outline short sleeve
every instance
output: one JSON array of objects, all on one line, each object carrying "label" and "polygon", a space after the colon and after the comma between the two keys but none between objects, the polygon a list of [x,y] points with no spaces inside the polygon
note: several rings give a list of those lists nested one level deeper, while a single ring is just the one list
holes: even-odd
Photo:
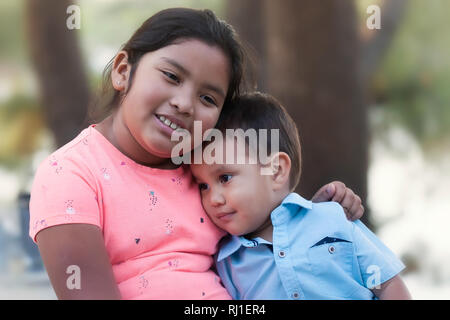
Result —
[{"label": "short sleeve", "polygon": [[39,167],[35,175],[31,191],[30,208],[30,218],[29,235],[36,243],[36,236],[38,232],[46,228],[57,225],[79,223],[97,225],[101,230],[102,222],[98,201],[95,181],[88,169],[83,167],[83,165],[65,157],[59,158],[54,154],[45,160]]},{"label": "short sleeve", "polygon": [[364,225],[361,221],[358,220],[353,223],[353,235],[356,254],[358,261],[362,278],[364,282],[364,286],[370,289],[387,281],[402,271],[405,267],[403,263],[396,256],[379,238]]}]

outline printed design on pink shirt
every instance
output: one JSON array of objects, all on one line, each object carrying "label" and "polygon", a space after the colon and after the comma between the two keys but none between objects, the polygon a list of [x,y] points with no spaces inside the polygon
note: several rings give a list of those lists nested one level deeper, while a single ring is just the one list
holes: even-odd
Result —
[{"label": "printed design on pink shirt", "polygon": [[169,261],[168,260],[169,269],[172,270],[176,269],[177,268],[179,264],[179,260],[178,259],[174,259]]},{"label": "printed design on pink shirt", "polygon": [[172,234],[173,232],[174,227],[173,224],[173,220],[169,219],[166,219],[165,222],[165,231],[166,229],[165,233],[168,235]]},{"label": "printed design on pink shirt", "polygon": [[158,197],[156,196],[155,192],[151,190],[150,192],[149,190],[149,201],[150,199],[149,206],[149,210],[152,211],[153,211],[153,208],[157,205],[158,201]]},{"label": "printed design on pink shirt", "polygon": [[62,167],[57,159],[53,154],[49,160],[49,165],[50,165],[56,174],[60,174],[63,168]]},{"label": "printed design on pink shirt", "polygon": [[111,175],[109,174],[109,170],[106,168],[101,168],[102,175],[104,179],[104,180],[109,181],[111,180]]},{"label": "printed design on pink shirt", "polygon": [[33,227],[33,230],[36,231],[36,230],[39,226],[42,227],[47,227],[47,223],[45,219],[43,219],[35,221],[35,223]]},{"label": "printed design on pink shirt", "polygon": [[149,283],[147,279],[146,280],[145,276],[139,276],[138,287],[138,288],[140,292],[140,294],[143,294],[144,289],[146,289],[148,287]]},{"label": "printed design on pink shirt", "polygon": [[120,165],[122,166],[126,166],[126,162],[125,161],[121,161]]},{"label": "printed design on pink shirt", "polygon": [[182,185],[182,179],[179,177],[174,177],[176,178],[171,178],[171,180],[174,184],[178,185]]},{"label": "printed design on pink shirt", "polygon": [[140,244],[139,243],[141,239],[140,238],[136,238],[134,239],[136,244]]},{"label": "printed design on pink shirt", "polygon": [[65,210],[66,214],[65,216],[66,220],[71,221],[73,221],[73,215],[76,214],[76,211],[73,205],[74,200],[68,200],[66,201],[65,202]]},{"label": "printed design on pink shirt", "polygon": [[68,200],[66,201],[65,202],[65,208],[66,208],[65,212],[68,214],[75,214],[76,212],[75,208],[73,206],[73,200]]},{"label": "printed design on pink shirt", "polygon": [[87,146],[88,144],[89,146],[89,142],[88,138],[84,138],[82,141],[83,144]]}]

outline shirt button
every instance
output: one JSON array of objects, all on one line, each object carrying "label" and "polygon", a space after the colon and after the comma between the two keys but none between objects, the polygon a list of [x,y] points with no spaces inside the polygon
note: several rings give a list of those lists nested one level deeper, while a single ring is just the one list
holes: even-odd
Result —
[{"label": "shirt button", "polygon": [[336,250],[334,246],[329,246],[328,250],[330,254],[334,254]]},{"label": "shirt button", "polygon": [[280,258],[284,258],[286,256],[285,251],[281,250],[280,250],[278,254]]},{"label": "shirt button", "polygon": [[294,299],[298,299],[299,297],[299,296],[298,292],[294,292],[292,295],[293,300]]}]

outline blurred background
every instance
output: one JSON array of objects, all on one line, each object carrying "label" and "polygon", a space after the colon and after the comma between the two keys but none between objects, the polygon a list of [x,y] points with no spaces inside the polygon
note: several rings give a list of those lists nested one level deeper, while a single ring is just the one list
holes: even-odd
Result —
[{"label": "blurred background", "polygon": [[[159,10],[170,7],[208,8],[233,25],[248,48],[254,67],[247,72],[258,90],[270,92],[283,102],[299,126],[303,152],[303,172],[298,192],[309,198],[322,184],[339,179],[361,196],[366,209],[364,220],[407,266],[403,276],[414,299],[450,299],[450,243],[446,236],[450,229],[450,50],[450,1],[444,0],[320,0],[88,0],[1,0],[0,7],[0,299],[56,299],[35,246],[28,237],[28,205],[30,188],[36,168],[49,154],[75,137],[83,128],[88,106],[100,93],[103,68],[143,21]],[[66,10],[72,3],[79,7],[80,27],[71,30],[68,26],[77,12]],[[372,4],[380,8],[378,30],[376,11],[367,10]]]}]

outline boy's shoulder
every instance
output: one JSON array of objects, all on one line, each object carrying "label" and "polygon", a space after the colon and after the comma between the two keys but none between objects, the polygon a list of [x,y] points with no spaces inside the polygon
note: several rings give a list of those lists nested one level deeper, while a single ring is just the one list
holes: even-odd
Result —
[{"label": "boy's shoulder", "polygon": [[282,206],[286,206],[294,204],[300,209],[300,212],[303,217],[309,217],[313,216],[318,217],[330,217],[336,219],[345,219],[346,221],[346,216],[342,206],[338,203],[333,201],[323,202],[317,202],[317,203],[307,200],[297,193],[294,192],[285,197],[281,204]]},{"label": "boy's shoulder", "polygon": [[332,201],[327,202],[313,203],[311,209],[306,212],[305,217],[307,219],[314,219],[317,223],[321,223],[334,224],[337,226],[347,226],[351,223],[347,218],[343,208],[339,203]]},{"label": "boy's shoulder", "polygon": [[310,207],[302,207],[296,215],[292,219],[289,224],[289,230],[292,232],[299,232],[309,238],[313,239],[317,237],[321,238],[322,237],[337,235],[347,235],[351,238],[353,227],[352,222],[348,220],[342,207],[339,203],[330,201],[330,202],[311,203]]},{"label": "boy's shoulder", "polygon": [[312,207],[309,211],[308,214],[316,214],[326,216],[330,216],[334,218],[339,219],[346,218],[346,216],[343,207],[338,203],[333,201],[330,201],[326,202],[312,203]]},{"label": "boy's shoulder", "polygon": [[339,203],[331,201],[325,202],[320,202],[316,203],[306,199],[297,193],[293,192],[284,198],[280,204],[272,213],[272,220],[280,215],[284,215],[289,212],[290,219],[304,219],[308,220],[313,219],[321,219],[326,218],[329,222],[329,219],[346,222],[347,220],[343,207]]}]

